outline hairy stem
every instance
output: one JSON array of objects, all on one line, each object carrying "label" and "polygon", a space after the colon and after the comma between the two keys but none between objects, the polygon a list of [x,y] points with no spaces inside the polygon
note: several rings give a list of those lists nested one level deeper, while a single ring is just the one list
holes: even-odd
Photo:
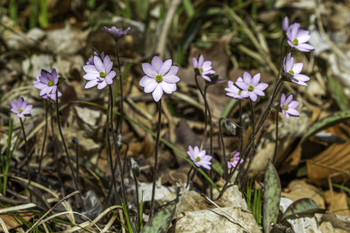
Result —
[{"label": "hairy stem", "polygon": [[153,174],[153,178],[152,193],[151,203],[150,210],[150,219],[151,219],[154,213],[154,201],[156,185],[158,168],[158,151],[160,134],[161,124],[161,98],[158,103],[158,118],[157,133],[155,145],[155,162]]},{"label": "hairy stem", "polygon": [[43,157],[43,155],[45,147],[47,135],[48,121],[48,101],[49,100],[45,99],[45,127],[43,143],[41,152],[40,157],[38,170],[38,174],[40,174],[42,161]]}]

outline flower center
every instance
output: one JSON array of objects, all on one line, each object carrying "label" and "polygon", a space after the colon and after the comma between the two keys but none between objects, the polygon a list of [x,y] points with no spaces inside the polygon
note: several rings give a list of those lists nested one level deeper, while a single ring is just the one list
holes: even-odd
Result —
[{"label": "flower center", "polygon": [[234,158],[232,156],[230,159],[230,162],[234,162]]},{"label": "flower center", "polygon": [[203,73],[203,68],[198,68],[198,70],[201,72],[199,73]]},{"label": "flower center", "polygon": [[251,92],[254,90],[254,86],[251,85],[248,87],[248,91]]},{"label": "flower center", "polygon": [[157,83],[161,83],[163,79],[163,76],[161,74],[157,74],[155,77],[155,79]]},{"label": "flower center", "polygon": [[24,110],[20,108],[19,110],[18,108],[18,113],[22,113],[23,111]]},{"label": "flower center", "polygon": [[52,86],[54,85],[53,81],[48,81],[47,85],[51,87]]},{"label": "flower center", "polygon": [[298,39],[295,39],[291,42],[295,45],[298,45]]},{"label": "flower center", "polygon": [[106,76],[107,75],[103,72],[100,72],[100,76],[101,78],[105,78]]},{"label": "flower center", "polygon": [[294,71],[293,70],[290,70],[287,72],[291,74],[294,75]]},{"label": "flower center", "polygon": [[238,95],[241,95],[241,90],[238,90]]},{"label": "flower center", "polygon": [[284,110],[288,110],[289,109],[289,105],[284,105],[283,108]]},{"label": "flower center", "polygon": [[196,157],[195,159],[197,163],[198,162],[201,160],[200,157]]}]

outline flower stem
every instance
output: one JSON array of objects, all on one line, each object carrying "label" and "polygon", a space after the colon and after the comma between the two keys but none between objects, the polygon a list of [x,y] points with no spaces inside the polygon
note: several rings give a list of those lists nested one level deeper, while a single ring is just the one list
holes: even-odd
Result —
[{"label": "flower stem", "polygon": [[119,51],[118,40],[115,40],[116,55],[117,61],[117,67],[119,71],[120,75],[119,81],[120,83],[120,104],[119,106],[120,110],[120,114],[119,119],[117,123],[116,129],[119,134],[122,135],[122,127],[124,114],[123,109],[123,104],[124,100],[123,93],[123,82],[121,72],[121,66],[120,62]]},{"label": "flower stem", "polygon": [[40,174],[42,161],[43,157],[43,155],[45,147],[47,134],[48,122],[48,101],[49,100],[45,99],[45,129],[43,142],[40,158],[38,170],[38,174]]},{"label": "flower stem", "polygon": [[243,148],[244,134],[244,129],[242,115],[243,115],[242,106],[241,100],[239,100],[239,110],[240,120],[240,124],[241,128],[240,128],[239,145],[239,150],[241,156]]},{"label": "flower stem", "polygon": [[158,103],[158,118],[157,133],[155,145],[155,162],[153,174],[153,178],[152,193],[151,203],[150,210],[150,215],[149,219],[151,219],[154,213],[154,203],[156,184],[158,168],[158,151],[160,134],[161,124],[161,98]]},{"label": "flower stem", "polygon": [[190,182],[190,175],[193,169],[193,167],[192,165],[187,175],[187,182],[185,188],[187,188]]},{"label": "flower stem", "polygon": [[255,152],[255,128],[254,111],[253,104],[252,100],[249,101],[250,103],[251,116],[252,120],[252,138],[253,142],[252,146]]},{"label": "flower stem", "polygon": [[[128,217],[129,216],[128,207],[126,196],[126,194],[124,180],[124,176],[123,169],[121,164],[120,147],[119,143],[117,141],[116,136],[114,132],[112,132],[112,135],[115,147],[116,155],[116,161],[120,172],[121,182],[122,196],[122,200],[125,204]],[[112,90],[111,85],[108,85],[109,89],[110,101],[110,113],[109,111],[110,118],[110,122],[109,129],[112,131],[114,127],[113,124],[113,94]],[[113,164],[112,159],[111,161],[111,165],[113,170],[115,170]],[[128,218],[127,221],[130,221]],[[113,176],[114,178],[114,173]]]},{"label": "flower stem", "polygon": [[[71,171],[71,173],[75,187],[75,188],[78,192],[79,189],[77,181],[75,176],[73,167],[71,163],[69,154],[67,146],[65,142],[65,140],[62,131],[60,123],[59,112],[58,94],[58,91],[56,91],[56,105],[57,123],[58,127],[61,138],[65,151],[67,159],[68,164]],[[81,204],[81,206],[83,206],[83,202],[81,196],[82,195],[78,195],[79,200]]]},{"label": "flower stem", "polygon": [[277,155],[278,145],[278,135],[279,119],[279,113],[277,110],[276,115],[276,132],[275,130],[276,134],[275,144],[274,155],[272,161],[273,164],[275,160]]},{"label": "flower stem", "polygon": [[224,165],[224,178],[227,182],[228,176],[228,172],[227,159],[225,151],[225,147],[224,142],[222,130],[222,121],[225,119],[221,117],[219,120],[219,134],[221,143],[221,147],[223,155]]},{"label": "flower stem", "polygon": [[29,184],[30,182],[30,170],[29,166],[30,160],[28,153],[28,145],[26,136],[24,126],[22,119],[23,118],[19,118],[20,120],[22,130],[25,143],[25,156],[27,160],[27,177]]}]

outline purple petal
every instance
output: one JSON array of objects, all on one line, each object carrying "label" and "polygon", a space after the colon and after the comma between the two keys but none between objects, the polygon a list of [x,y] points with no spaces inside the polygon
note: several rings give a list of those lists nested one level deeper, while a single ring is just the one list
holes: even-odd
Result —
[{"label": "purple petal", "polygon": [[103,63],[105,68],[105,72],[107,73],[111,73],[110,72],[113,66],[113,63],[109,57],[110,56],[105,56]]},{"label": "purple petal", "polygon": [[98,80],[92,80],[88,82],[87,82],[85,86],[86,89],[96,86],[98,84]]},{"label": "purple petal", "polygon": [[297,35],[298,43],[301,44],[305,43],[305,42],[309,41],[310,37],[309,31],[305,30],[299,30],[298,34]]},{"label": "purple petal", "polygon": [[295,63],[293,66],[292,70],[294,73],[294,75],[298,74],[302,71],[303,65],[303,63]]},{"label": "purple petal", "polygon": [[97,87],[98,90],[99,88],[99,90],[104,88],[108,85],[107,84],[104,80],[103,82],[99,83]]},{"label": "purple petal", "polygon": [[260,80],[260,73],[258,73],[254,75],[252,80],[252,84],[255,88],[257,86]]},{"label": "purple petal", "polygon": [[263,91],[268,87],[268,84],[266,83],[260,83],[255,87],[255,91],[257,88],[258,90]]},{"label": "purple petal", "polygon": [[289,108],[291,108],[295,109],[299,104],[299,102],[294,100],[295,101],[293,101],[289,104]]},{"label": "purple petal", "polygon": [[288,114],[295,116],[299,116],[301,114],[295,109],[290,108],[289,110],[288,108],[288,112],[287,110]]},{"label": "purple petal", "polygon": [[245,82],[237,81],[234,83],[240,88],[243,90],[247,90],[249,86],[250,85]]},{"label": "purple petal", "polygon": [[163,81],[167,82],[168,83],[175,83],[179,81],[180,79],[179,77],[175,75],[171,75],[167,74],[168,75],[163,76]]},{"label": "purple petal", "polygon": [[250,96],[249,95],[250,92],[246,90],[242,90],[241,92],[241,96],[242,98],[246,98]]},{"label": "purple petal", "polygon": [[87,65],[83,66],[83,68],[86,73],[90,73],[99,74],[99,72],[97,71],[95,66],[93,65]]},{"label": "purple petal", "polygon": [[165,75],[170,69],[172,64],[172,60],[170,59],[169,59],[165,61],[161,67],[160,72],[160,74]]},{"label": "purple petal", "polygon": [[152,81],[147,84],[148,85],[144,87],[144,92],[147,93],[153,92],[158,85],[158,83],[153,79]]},{"label": "purple petal", "polygon": [[144,72],[147,76],[152,77],[154,78],[157,74],[156,70],[148,63],[143,63],[142,66],[142,68]]},{"label": "purple petal", "polygon": [[283,110],[283,106],[285,103],[286,97],[284,93],[282,93],[280,103],[281,103],[281,107]]},{"label": "purple petal", "polygon": [[[250,83],[251,85],[251,76],[248,72],[244,72],[243,77],[244,83],[248,84],[247,87],[247,89]],[[236,81],[236,85],[239,85],[237,83]]]},{"label": "purple petal", "polygon": [[285,101],[284,105],[289,105],[290,103],[293,99],[293,95],[291,94],[290,94]]},{"label": "purple petal", "polygon": [[160,71],[163,64],[163,61],[157,56],[153,57],[153,58],[151,62],[151,66],[152,65],[157,74],[160,74]]},{"label": "purple petal", "polygon": [[304,43],[305,44],[301,44],[297,46],[296,45],[296,49],[303,52],[308,52],[315,49],[314,48],[314,47],[308,44]]},{"label": "purple petal", "polygon": [[172,88],[171,84],[165,83],[167,82],[162,82],[160,85],[163,91],[169,94],[171,94],[173,92],[173,88]]},{"label": "purple petal", "polygon": [[198,60],[198,68],[204,67],[203,66],[204,59],[203,55],[200,55],[199,59]]},{"label": "purple petal", "polygon": [[161,98],[163,94],[163,91],[161,85],[158,85],[153,92],[152,95],[155,101],[158,102]]},{"label": "purple petal", "polygon": [[198,62],[196,58],[193,58],[193,66],[194,68],[198,68]]},{"label": "purple petal", "polygon": [[252,101],[255,102],[257,99],[257,95],[253,92],[249,92],[249,96]]},{"label": "purple petal", "polygon": [[96,56],[94,56],[94,64],[96,69],[99,73],[101,72],[105,72],[105,70],[102,62],[100,58]]},{"label": "purple petal", "polygon": [[288,31],[287,30],[289,26],[289,20],[287,16],[283,19],[282,26],[284,31]]},{"label": "purple petal", "polygon": [[295,79],[303,82],[311,80],[309,79],[311,78],[307,76],[302,74],[298,74],[292,77]]},{"label": "purple petal", "polygon": [[100,76],[98,74],[92,73],[88,73],[84,75],[83,78],[87,80],[93,80],[98,78]]},{"label": "purple petal", "polygon": [[139,84],[140,86],[144,87],[148,85],[148,83],[152,82],[153,80],[154,82],[154,79],[147,76],[143,76],[140,81]]}]

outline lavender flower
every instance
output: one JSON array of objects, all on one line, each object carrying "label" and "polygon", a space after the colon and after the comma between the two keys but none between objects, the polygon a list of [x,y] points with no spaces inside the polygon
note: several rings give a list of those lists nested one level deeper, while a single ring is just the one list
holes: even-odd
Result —
[{"label": "lavender flower", "polygon": [[[85,79],[89,81],[85,84],[85,88],[89,88],[93,87],[97,85],[97,89],[102,89],[109,85],[113,83],[113,79],[116,75],[116,71],[112,71],[113,63],[109,57],[108,55],[103,58],[103,63],[100,57],[95,55],[93,59],[93,65],[87,65],[83,66],[83,68],[86,73],[83,77]],[[101,55],[103,54],[104,55],[102,52]]]},{"label": "lavender flower", "polygon": [[[243,99],[247,97],[242,97],[241,94],[242,90],[237,87],[233,81],[229,80],[228,83],[228,87],[224,89],[227,91],[227,95],[236,99]],[[243,82],[243,80],[240,76],[237,80],[238,81]]]},{"label": "lavender flower", "polygon": [[199,150],[199,149],[196,145],[193,149],[190,145],[189,147],[189,151],[186,152],[197,167],[202,167],[208,170],[211,170],[211,162],[212,156],[208,155],[206,155],[206,151],[204,150]]},{"label": "lavender flower", "polygon": [[124,30],[117,28],[114,26],[110,28],[109,28],[105,26],[104,27],[104,28],[114,39],[115,40],[117,41],[118,40],[122,37],[127,34],[127,33],[130,29],[130,27],[128,27],[128,28]]},{"label": "lavender flower", "polygon": [[212,65],[211,67],[212,62],[210,61],[204,61],[204,59],[203,55],[200,55],[199,59],[193,58],[193,66],[196,72],[198,72],[201,77],[206,80],[210,82],[212,81],[210,77],[208,77],[216,72],[213,69],[212,71]]},{"label": "lavender flower", "polygon": [[257,96],[265,96],[264,90],[268,87],[268,83],[259,83],[260,79],[260,73],[255,74],[252,79],[252,77],[248,72],[244,72],[243,76],[243,80],[241,79],[236,81],[235,84],[242,90],[240,94],[242,98],[245,98],[249,96],[251,100],[255,102],[257,100]]},{"label": "lavender flower", "polygon": [[[227,163],[229,169],[233,167],[237,167],[236,166],[238,163],[240,159],[239,154],[240,156],[240,153],[236,151],[235,151],[231,153],[230,156],[229,161]],[[243,163],[244,161],[245,160],[241,159],[240,163]]]},{"label": "lavender flower", "polygon": [[284,72],[289,74],[289,78],[290,77],[292,82],[298,84],[298,85],[307,86],[306,81],[310,80],[311,79],[307,76],[299,73],[302,71],[303,63],[294,63],[294,59],[291,55],[291,53],[289,53],[285,59],[284,57],[283,68]]},{"label": "lavender flower", "polygon": [[176,75],[178,71],[178,66],[172,66],[172,61],[173,60],[169,59],[164,62],[156,55],[152,60],[151,64],[147,63],[142,63],[142,68],[145,74],[139,82],[140,86],[144,87],[144,93],[148,93],[152,92],[153,99],[157,102],[160,100],[163,94],[163,91],[169,94],[173,93],[177,89],[176,84],[180,79]]},{"label": "lavender flower", "polygon": [[13,100],[11,100],[11,107],[12,105],[11,111],[17,115],[18,117],[23,118],[25,114],[26,115],[29,115],[31,110],[33,106],[27,104],[27,101],[24,101],[23,98],[19,97],[17,101],[17,103]]},{"label": "lavender flower", "polygon": [[52,69],[51,72],[50,72],[43,70],[41,71],[41,75],[37,77],[35,82],[34,80],[34,87],[40,90],[40,94],[44,99],[49,98],[53,100],[56,100],[56,92],[58,91],[57,95],[60,97],[62,96],[61,91],[60,93],[57,89],[58,78],[57,74],[56,69]]},{"label": "lavender flower", "polygon": [[293,99],[293,95],[291,94],[286,98],[285,94],[283,93],[282,93],[280,102],[280,106],[283,114],[284,114],[287,119],[289,119],[289,115],[295,116],[299,116],[301,114],[295,109],[299,104],[299,102],[294,100]]},{"label": "lavender flower", "polygon": [[300,29],[300,25],[299,23],[295,23],[291,25],[290,25],[287,30],[286,33],[287,38],[287,42],[291,47],[303,52],[308,52],[314,49],[315,48],[306,42],[308,42],[310,38],[310,34],[308,30],[306,30]]}]

